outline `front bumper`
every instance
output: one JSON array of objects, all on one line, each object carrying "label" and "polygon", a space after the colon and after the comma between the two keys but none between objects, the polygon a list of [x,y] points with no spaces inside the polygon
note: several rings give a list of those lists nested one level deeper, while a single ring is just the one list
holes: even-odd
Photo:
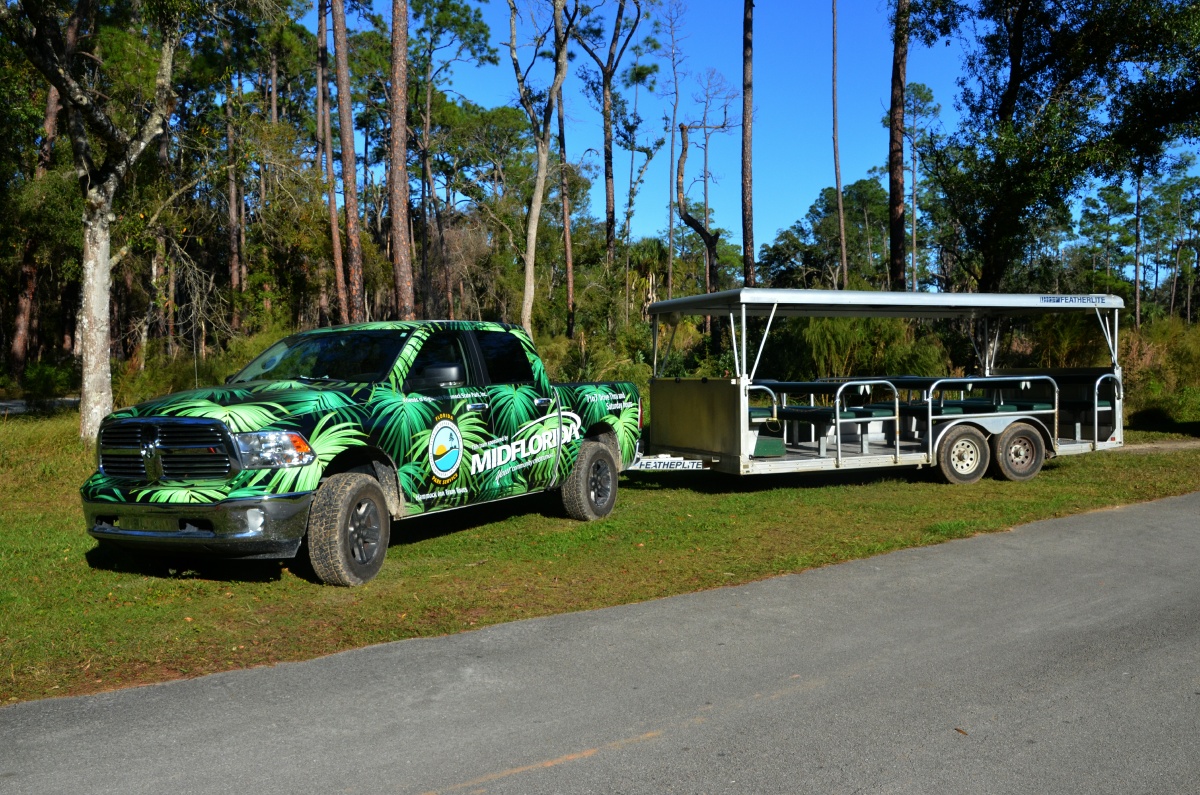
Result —
[{"label": "front bumper", "polygon": [[99,540],[139,549],[178,552],[236,558],[290,558],[296,555],[306,529],[312,493],[273,497],[225,501],[213,504],[156,504],[83,501],[83,510],[89,535]]}]

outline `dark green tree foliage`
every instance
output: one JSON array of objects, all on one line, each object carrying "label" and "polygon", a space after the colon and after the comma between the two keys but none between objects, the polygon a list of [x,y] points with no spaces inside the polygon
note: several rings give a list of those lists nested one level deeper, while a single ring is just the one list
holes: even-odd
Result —
[{"label": "dark green tree foliage", "polygon": [[[783,287],[836,289],[841,280],[838,207],[836,189],[830,187],[823,190],[804,218],[778,234],[776,240],[762,247],[758,258],[766,281],[770,286]],[[888,276],[887,257],[888,193],[876,179],[862,179],[844,187],[844,200],[847,255],[851,289],[886,289]]]},{"label": "dark green tree foliage", "polygon": [[[1141,303],[1147,321],[1194,322],[1200,311],[1200,178],[1181,150],[1197,138],[1197,15],[1193,5],[1169,0],[950,3],[910,0],[912,42],[929,45],[957,24],[969,47],[961,129],[947,134],[937,120],[937,104],[910,83],[905,97],[905,260],[911,269],[914,165],[917,190],[916,266],[919,289],[1110,292]],[[334,320],[331,230],[316,145],[316,39],[306,25],[310,2],[219,2],[184,26],[172,77],[169,126],[128,171],[111,203],[112,353],[120,398],[131,384],[151,384],[164,361],[180,360],[169,386],[181,386],[213,368],[190,361],[240,343],[234,334],[280,334]],[[525,289],[522,245],[536,184],[538,153],[528,115],[505,95],[462,96],[451,82],[455,72],[495,58],[477,0],[412,1],[406,171],[414,226],[416,307],[423,314],[519,322]],[[665,109],[649,89],[652,41],[635,36],[612,78],[611,113],[618,180],[631,186],[609,259],[607,209],[588,206],[592,182],[604,179],[601,153],[550,148],[535,250],[532,325],[557,372],[579,378],[643,377],[649,334],[644,307],[656,299],[702,292],[706,283],[704,240],[685,224],[639,240],[637,216],[660,203],[636,193],[644,166],[659,144],[643,121]],[[0,292],[0,343],[8,356],[17,337],[18,297],[31,282],[26,390],[69,381],[78,364],[77,330],[82,282],[84,204],[64,110],[57,123],[58,142],[41,159],[48,83],[8,35],[0,41],[0,277],[12,288]],[[390,29],[369,4],[349,2],[352,120],[362,148],[349,176],[359,188],[366,313],[374,320],[394,312],[389,201],[382,184],[390,159]],[[95,2],[70,74],[94,90],[116,123],[131,130],[154,90],[155,2]],[[944,352],[918,327],[791,323],[784,326],[786,349],[807,351],[788,376],[924,370],[969,363],[970,350],[957,329],[940,327]],[[833,188],[802,200],[810,211],[759,249],[759,280],[769,286],[830,288],[840,263]],[[889,205],[883,168],[843,187],[850,287],[889,290]],[[668,365],[671,374],[719,374],[732,366],[725,325],[681,329]],[[736,234],[722,227],[730,208],[698,200],[683,208],[717,238],[711,290],[738,287],[744,278]],[[552,30],[546,4],[540,16],[520,16],[523,63],[534,63],[531,92],[545,90],[547,61],[523,45]],[[567,341],[567,286],[561,193],[569,196],[577,335]],[[1055,361],[1096,340],[1070,333],[1058,349],[1030,352],[1030,364]],[[609,3],[595,46],[605,61],[616,3]],[[75,3],[40,4],[63,27]],[[340,172],[340,122],[334,115],[331,158]],[[93,161],[103,162],[110,144],[92,137]],[[0,377],[0,390],[18,389],[11,366]],[[603,80],[594,72],[590,93],[603,106]],[[616,47],[631,34],[629,2]],[[582,108],[567,82],[567,108]],[[700,52],[690,54],[701,73],[707,64]]]},{"label": "dark green tree foliage", "polygon": [[[934,154],[937,177],[958,232],[975,257],[961,262],[979,291],[1000,290],[1017,262],[1021,261],[1037,224],[1049,215],[1059,215],[1090,175],[1124,169],[1137,155],[1148,156],[1183,131],[1193,130],[1200,111],[1194,93],[1184,98],[1186,87],[1194,85],[1200,39],[1200,7],[1186,0],[1115,0],[1055,2],[1048,0],[988,0],[975,4],[973,25],[980,33],[967,55],[961,97],[965,117],[960,131],[939,145]],[[1172,112],[1145,115],[1167,103]]]}]

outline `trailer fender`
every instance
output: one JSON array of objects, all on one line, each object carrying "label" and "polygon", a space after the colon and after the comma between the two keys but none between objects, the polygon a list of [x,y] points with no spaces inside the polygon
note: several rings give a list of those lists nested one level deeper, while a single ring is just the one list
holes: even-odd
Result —
[{"label": "trailer fender", "polygon": [[1052,455],[1056,448],[1052,434],[1041,418],[1020,414],[1007,414],[987,417],[977,417],[944,423],[936,426],[934,449],[937,449],[944,434],[955,426],[965,424],[975,426],[989,437],[1000,433],[1016,422],[1023,422],[1036,428],[1042,436],[1048,455]]}]

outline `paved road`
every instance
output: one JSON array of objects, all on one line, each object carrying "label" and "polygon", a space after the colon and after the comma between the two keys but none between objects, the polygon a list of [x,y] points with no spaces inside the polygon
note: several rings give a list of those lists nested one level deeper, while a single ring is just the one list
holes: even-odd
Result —
[{"label": "paved road", "polygon": [[1193,793],[1200,791],[1200,493],[1151,504],[1024,526],[1014,531],[909,551],[755,584],[608,610],[510,624],[447,638],[399,642],[313,661],[94,696],[27,703],[0,710],[0,793],[330,792],[447,793]]}]

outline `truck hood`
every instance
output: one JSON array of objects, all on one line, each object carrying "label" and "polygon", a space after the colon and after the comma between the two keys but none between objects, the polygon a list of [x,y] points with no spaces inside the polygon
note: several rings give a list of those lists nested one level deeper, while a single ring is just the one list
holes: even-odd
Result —
[{"label": "truck hood", "polygon": [[304,414],[352,411],[369,395],[373,385],[336,382],[319,384],[294,381],[252,381],[217,387],[200,388],[166,395],[110,414],[108,420],[131,418],[164,417],[198,418],[220,420],[234,432],[255,431],[270,427]]}]

